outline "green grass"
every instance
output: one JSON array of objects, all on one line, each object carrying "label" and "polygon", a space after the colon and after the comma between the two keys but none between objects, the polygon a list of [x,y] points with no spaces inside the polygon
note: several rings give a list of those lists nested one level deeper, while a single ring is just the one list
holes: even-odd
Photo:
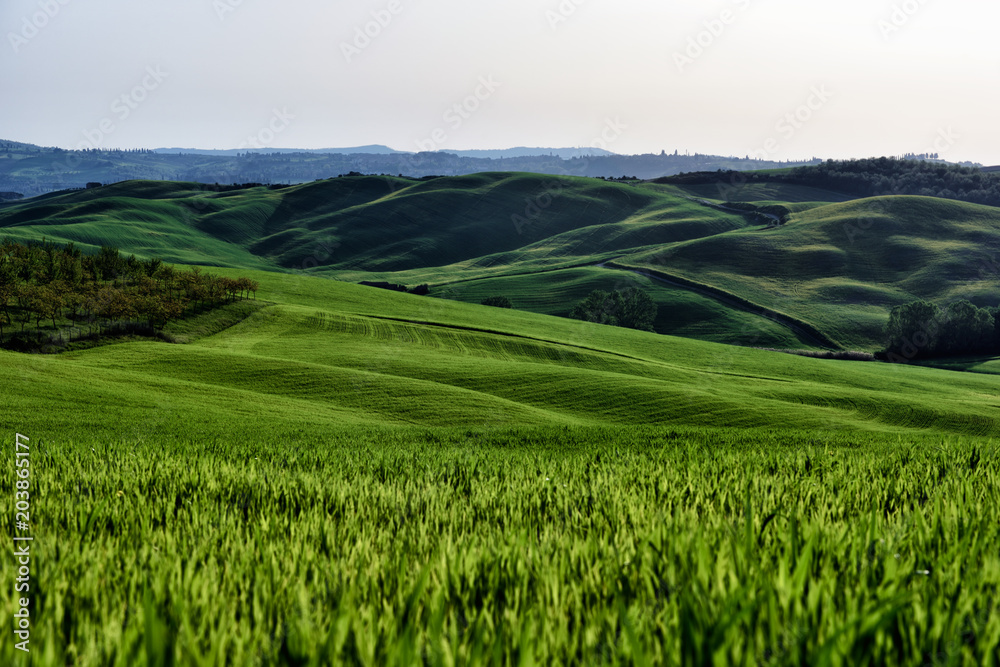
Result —
[{"label": "green grass", "polygon": [[[225,235],[214,236],[199,229],[196,204],[203,202],[208,216],[216,207],[213,197],[198,194],[194,184],[164,184],[157,192],[144,182],[100,188],[101,196],[86,192],[77,192],[34,199],[0,209],[0,234],[19,242],[36,241],[44,238],[59,243],[72,242],[89,254],[95,252],[103,245],[113,245],[142,257],[155,257],[173,263],[272,269],[273,264],[232,243]],[[191,196],[186,200],[177,198],[181,191]]]},{"label": "green grass", "polygon": [[[548,424],[588,425],[644,423],[760,427],[780,423],[790,428],[914,432],[928,430],[989,436],[998,432],[997,381],[989,376],[887,365],[810,359],[613,328],[545,316],[401,294],[314,278],[240,271],[262,281],[259,298],[278,303],[213,336],[182,346],[151,342],[103,347],[49,358],[0,353],[0,380],[10,387],[27,387],[10,395],[5,426],[55,434],[84,432],[114,439],[121,422],[145,423],[158,404],[172,405],[164,432],[185,437],[184,413],[200,414],[197,433],[220,438],[231,431],[281,433],[287,428],[322,429],[338,422],[435,426],[492,422],[512,427]],[[64,391],[68,386],[88,386],[87,393]]]},{"label": "green grass", "polygon": [[[810,434],[659,429],[458,429],[427,431],[338,429],[317,435],[117,443],[32,441],[33,490],[33,665],[188,664],[192,665],[625,664],[907,665],[929,663],[996,666],[1000,621],[994,612],[1000,583],[1000,478],[997,450],[964,440],[840,438]],[[0,614],[13,617],[13,568],[3,568]],[[23,662],[8,639],[0,649],[5,665]],[[10,512],[0,520],[7,535],[14,530]],[[0,493],[13,494],[10,476],[3,476]]]},{"label": "green grass", "polygon": [[646,185],[660,190],[720,202],[740,202],[798,204],[811,207],[826,203],[845,202],[855,198],[832,190],[799,185],[779,183],[748,183],[723,181],[715,184],[691,185]]},{"label": "green grass", "polygon": [[181,344],[188,343],[219,333],[243,321],[256,312],[273,304],[256,300],[246,300],[237,301],[219,306],[205,312],[167,323],[163,330],[166,339],[172,342]]},{"label": "green grass", "polygon": [[1000,374],[1000,359],[996,358],[976,357],[953,357],[949,358],[922,360],[915,361],[914,363],[927,367],[944,369],[964,372],[979,373],[995,375]]},{"label": "green grass", "polygon": [[[59,242],[72,241],[89,250],[108,243],[138,254],[181,263],[269,269],[317,269],[364,273],[393,272],[478,261],[487,267],[506,253],[524,254],[524,259],[507,258],[504,264],[570,255],[579,256],[692,238],[742,226],[741,218],[708,212],[695,204],[651,190],[592,179],[504,173],[416,181],[389,177],[346,177],[277,189],[259,188],[217,193],[197,184],[132,181],[94,190],[41,197],[0,207],[0,232],[19,240],[45,238]],[[531,246],[555,237],[541,247]]]},{"label": "green grass", "polygon": [[[419,181],[391,178],[345,178],[285,188],[213,193],[189,183],[138,182],[0,206],[0,233],[24,240],[71,240],[90,250],[105,244],[260,281],[258,299],[170,325],[174,343],[133,341],[48,356],[0,351],[0,432],[31,437],[32,652],[28,662],[7,642],[0,644],[0,663],[45,665],[596,664],[761,665],[999,665],[1000,513],[1000,380],[995,360],[948,359],[944,368],[812,359],[714,343],[805,348],[788,329],[705,296],[598,264],[611,260],[685,277],[810,323],[848,347],[873,347],[890,306],[917,297],[994,303],[990,256],[1000,225],[997,209],[914,197],[842,202],[820,190],[753,186],[742,195],[758,202],[793,201],[791,222],[773,231],[692,201],[677,188],[510,174]],[[656,335],[558,318],[591,289],[649,289],[661,310]],[[349,284],[362,278],[433,286],[434,299]],[[0,573],[0,614],[13,619],[15,570]],[[505,293],[524,311],[482,307],[479,299]],[[0,493],[14,498],[13,446]],[[547,202],[524,225],[511,220],[531,203]],[[0,529],[16,535],[14,512],[7,512]]]},{"label": "green grass", "polygon": [[[1000,575],[1000,463],[992,439],[1000,432],[1000,377],[909,366],[817,360],[375,289],[309,276],[221,268],[212,272],[259,279],[264,306],[233,326],[183,345],[137,341],[51,356],[0,352],[1,432],[31,437],[32,665],[569,664],[921,664],[935,660],[996,666],[1000,626],[995,613]],[[12,619],[15,608],[13,567],[0,574],[0,613]],[[3,664],[24,664],[9,640],[0,646]],[[14,475],[0,475],[0,493],[12,499]],[[0,521],[5,534],[16,534],[10,511]],[[571,283],[593,279],[584,272],[565,276]]]}]

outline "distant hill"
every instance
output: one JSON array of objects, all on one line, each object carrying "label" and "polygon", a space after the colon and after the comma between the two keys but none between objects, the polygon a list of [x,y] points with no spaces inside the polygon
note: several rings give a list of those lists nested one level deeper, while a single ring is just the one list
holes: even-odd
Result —
[{"label": "distant hill", "polygon": [[537,156],[552,156],[564,159],[618,155],[613,152],[598,148],[591,147],[573,148],[537,148],[520,147],[500,150],[445,150],[439,151],[464,157],[491,159],[501,159]]},{"label": "distant hill", "polygon": [[368,145],[359,147],[341,148],[305,149],[293,148],[249,148],[218,150],[214,149],[178,148],[157,148],[152,151],[158,154],[173,154],[196,155],[225,156],[233,157],[247,153],[262,154],[296,154],[300,153],[323,154],[341,154],[345,155],[364,154],[402,154],[404,151],[398,151],[383,145]]},{"label": "distant hill", "polygon": [[[233,157],[249,153],[256,154],[280,154],[285,155],[302,153],[309,154],[372,155],[413,155],[408,151],[399,151],[384,145],[369,145],[356,147],[311,149],[291,148],[250,148],[228,149],[168,148],[153,149],[153,153],[175,155],[179,154],[190,155],[225,156]],[[507,149],[440,150],[436,152],[467,158],[486,159],[502,159],[532,157],[558,157],[564,159],[583,157],[608,156],[617,154],[598,148],[540,148],[519,147]]]},{"label": "distant hill", "polygon": [[[92,182],[107,184],[131,180],[162,180],[230,184],[239,183],[290,184],[305,183],[351,173],[400,175],[417,178],[430,175],[457,176],[488,172],[521,172],[569,176],[654,178],[677,173],[704,170],[742,170],[786,167],[804,163],[764,162],[742,158],[703,155],[655,154],[625,156],[589,149],[514,149],[498,152],[496,156],[467,156],[446,152],[403,153],[381,146],[305,151],[278,149],[199,151],[192,149],[124,150],[98,149],[71,151],[0,140],[0,192],[12,192],[32,196],[66,189],[81,188]],[[549,151],[538,155],[517,155],[518,152]]]}]

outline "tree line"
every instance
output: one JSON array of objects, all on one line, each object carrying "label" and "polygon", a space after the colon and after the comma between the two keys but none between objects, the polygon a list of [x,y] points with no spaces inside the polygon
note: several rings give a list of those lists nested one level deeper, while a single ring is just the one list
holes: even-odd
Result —
[{"label": "tree line", "polygon": [[783,183],[823,188],[858,197],[901,195],[929,196],[1000,207],[1000,174],[985,172],[978,168],[925,160],[881,157],[877,158],[839,161],[831,160],[816,165],[796,167],[786,172],[770,173],[726,171],[708,172],[696,172],[658,179],[657,182],[686,185],[723,183],[738,185],[756,183]]},{"label": "tree line", "polygon": [[977,168],[938,162],[884,158],[843,161],[828,161],[816,166],[794,168],[789,174],[777,176],[795,182],[829,188],[860,196],[913,195],[937,197],[995,206],[1000,205],[1000,178]]},{"label": "tree line", "polygon": [[[118,248],[104,245],[96,255],[85,254],[71,243],[61,247],[48,241],[35,244],[24,244],[6,240],[0,243],[0,343],[26,343],[32,335],[36,342],[41,341],[43,327],[61,336],[64,322],[72,330],[86,327],[88,336],[160,330],[169,322],[240,299],[255,298],[260,284],[246,277],[230,278],[211,275],[198,268],[182,270],[155,258],[145,259],[122,255]],[[26,330],[33,323],[34,331]]]},{"label": "tree line", "polygon": [[923,299],[892,308],[889,321],[885,329],[886,349],[881,356],[892,362],[904,362],[922,358],[965,355],[994,354],[1000,352],[1000,307],[979,308],[967,300],[953,302],[941,308]]}]

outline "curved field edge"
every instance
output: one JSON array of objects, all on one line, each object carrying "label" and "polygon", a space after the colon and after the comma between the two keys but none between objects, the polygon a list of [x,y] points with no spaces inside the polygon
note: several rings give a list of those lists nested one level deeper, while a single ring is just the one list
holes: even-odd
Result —
[{"label": "curved field edge", "polygon": [[730,304],[747,312],[763,317],[788,328],[810,345],[831,349],[840,349],[839,344],[811,324],[778,311],[762,306],[744,298],[716,287],[676,275],[669,274],[663,271],[642,266],[634,266],[610,260],[604,264],[611,268],[642,273],[671,284],[675,284],[712,297],[725,304]]},{"label": "curved field edge", "polygon": [[548,315],[568,316],[572,308],[594,290],[611,291],[628,287],[636,287],[648,293],[658,308],[653,327],[657,333],[722,343],[769,348],[807,348],[812,346],[785,326],[690,289],[672,285],[637,272],[628,273],[601,266],[591,265],[580,267],[513,276],[502,276],[449,283],[431,288],[429,296],[477,304],[490,296],[503,295],[511,299],[515,308]]}]

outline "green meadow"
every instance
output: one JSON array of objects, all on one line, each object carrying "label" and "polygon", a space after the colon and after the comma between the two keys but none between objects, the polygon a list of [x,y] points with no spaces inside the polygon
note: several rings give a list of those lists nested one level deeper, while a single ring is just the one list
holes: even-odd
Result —
[{"label": "green meadow", "polygon": [[[0,351],[1,419],[8,472],[0,476],[0,495],[15,498],[15,432],[30,437],[31,654],[18,651],[10,634],[0,645],[0,663],[15,665],[555,665],[1000,665],[1000,458],[1000,382],[993,360],[953,360],[946,367],[823,360],[755,349],[813,347],[786,325],[720,294],[808,323],[845,348],[874,350],[890,307],[909,298],[991,297],[987,278],[954,258],[984,259],[999,219],[994,208],[919,198],[843,202],[818,190],[754,190],[754,201],[800,202],[786,225],[769,229],[690,199],[678,187],[510,174],[419,181],[356,176],[300,186],[212,192],[194,184],[134,182],[0,206],[0,234],[19,240],[71,241],[89,251],[107,245],[261,283],[256,302],[236,318],[174,323],[173,343],[137,339],[45,356]],[[634,286],[648,290],[660,309],[653,333],[566,320],[565,313],[591,290]],[[0,615],[12,620],[20,605],[14,566],[0,572]],[[359,286],[360,279],[431,285],[429,297]],[[704,292],[604,264],[608,261],[705,285]],[[513,311],[478,305],[494,293],[511,297]],[[0,518],[4,534],[19,535],[13,508]],[[847,223],[868,236],[841,239]]]}]

